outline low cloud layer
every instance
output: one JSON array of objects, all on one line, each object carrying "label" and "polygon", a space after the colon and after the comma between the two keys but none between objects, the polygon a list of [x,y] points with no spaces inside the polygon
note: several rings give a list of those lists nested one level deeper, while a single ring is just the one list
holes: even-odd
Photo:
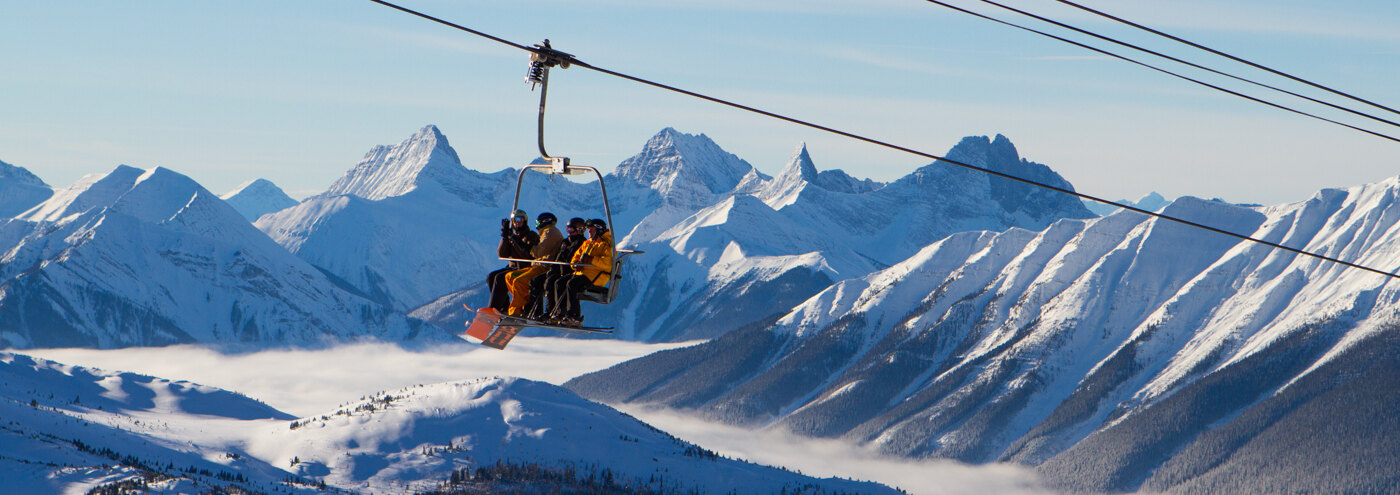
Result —
[{"label": "low cloud layer", "polygon": [[[620,341],[520,337],[504,352],[468,344],[448,346],[429,351],[411,351],[387,344],[358,344],[320,350],[271,350],[230,355],[196,345],[108,350],[76,349],[34,349],[22,353],[67,364],[139,373],[175,380],[184,380],[236,391],[291,414],[305,417],[329,412],[340,405],[377,392],[421,384],[459,381],[491,376],[515,376],[557,384],[584,373],[602,369],[642,355],[688,344],[646,344]],[[1042,487],[1034,471],[1015,465],[970,466],[949,461],[920,461],[885,458],[869,449],[834,440],[807,438],[776,431],[754,431],[701,420],[673,410],[623,406],[624,411],[667,432],[728,457],[785,468],[808,475],[874,481],[903,489],[912,494],[985,494],[1038,495],[1052,492]]]},{"label": "low cloud layer", "polygon": [[271,350],[247,353],[226,354],[200,346],[187,345],[151,348],[132,348],[108,350],[78,349],[31,349],[20,353],[68,364],[144,374],[175,380],[185,380],[235,391],[262,401],[284,412],[302,417],[322,414],[360,397],[414,385],[469,380],[481,377],[514,376],[557,384],[584,373],[602,369],[636,357],[685,344],[647,344],[607,340],[518,337],[504,352],[469,344],[444,346],[430,351],[411,351],[389,344],[355,344],[320,350]]},{"label": "low cloud layer", "polygon": [[969,465],[943,460],[910,460],[885,457],[869,449],[836,440],[807,438],[777,431],[757,431],[705,421],[673,410],[623,406],[622,410],[660,429],[725,456],[767,465],[780,466],[815,477],[837,477],[878,482],[903,489],[914,495],[996,494],[1003,495],[1037,495],[1055,493],[1042,486],[1036,473],[1028,468],[1012,464]]}]

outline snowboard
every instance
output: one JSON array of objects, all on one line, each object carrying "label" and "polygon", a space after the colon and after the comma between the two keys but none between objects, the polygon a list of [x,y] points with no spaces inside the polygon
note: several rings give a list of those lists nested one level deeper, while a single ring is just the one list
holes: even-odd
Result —
[{"label": "snowboard", "polygon": [[475,316],[468,324],[466,335],[475,339],[480,340],[482,345],[502,350],[519,332],[524,327],[507,322],[502,324],[504,316],[494,309],[489,307],[475,310],[464,305],[467,309],[475,312]]}]

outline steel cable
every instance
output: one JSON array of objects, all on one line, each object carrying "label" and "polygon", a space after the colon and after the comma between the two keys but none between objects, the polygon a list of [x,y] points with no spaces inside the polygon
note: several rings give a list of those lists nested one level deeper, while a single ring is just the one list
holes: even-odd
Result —
[{"label": "steel cable", "polygon": [[[989,16],[959,7],[937,0],[925,0],[925,1],[987,20],[1054,39],[1137,65],[1209,88],[1289,112],[1348,128],[1399,143],[1400,139],[1389,135],[1355,126],[1251,96],[1164,69],[1118,54],[1073,40]],[[1002,5],[988,0],[980,0],[995,5]],[[1001,6],[1014,11],[1010,7]]]},{"label": "steel cable", "polygon": [[1166,33],[1155,29],[1066,0],[1056,0],[1059,2],[1138,29],[1226,58],[1316,88],[1393,113],[1400,114],[1396,109],[1331,88],[1245,59]]},{"label": "steel cable", "polygon": [[[1397,274],[1319,254],[1180,218],[1105,199],[1064,188],[1035,181],[879,140],[715,97],[596,66],[571,57],[571,65],[586,68],[600,73],[742,110],[902,152],[931,159],[964,168],[1085,199],[1185,225],[1286,251],[1393,278],[1400,278]],[[536,52],[535,48],[512,42],[380,0],[371,1],[467,32],[525,51]]]}]

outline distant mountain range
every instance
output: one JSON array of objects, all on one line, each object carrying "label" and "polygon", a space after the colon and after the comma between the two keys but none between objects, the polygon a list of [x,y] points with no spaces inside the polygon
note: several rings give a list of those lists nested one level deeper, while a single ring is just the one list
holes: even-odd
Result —
[{"label": "distant mountain range", "polygon": [[145,170],[122,166],[107,174],[87,176],[19,216],[0,223],[0,347],[117,347],[197,342],[256,345],[314,345],[368,339],[395,341],[452,339],[441,330],[362,297],[274,243],[228,205],[189,178],[164,168]]},{"label": "distant mountain range", "polygon": [[[840,171],[820,171],[804,145],[776,177],[767,176],[707,138],[666,128],[606,179],[620,245],[644,251],[620,275],[622,296],[610,306],[589,305],[586,321],[615,326],[620,339],[706,342],[648,356],[572,380],[567,386],[587,398],[612,403],[663,404],[731,423],[855,441],[897,456],[1028,463],[1068,491],[1158,491],[1181,493],[1317,491],[1397,492],[1400,426],[1387,406],[1400,398],[1396,359],[1400,298],[1389,278],[1123,210],[1098,217],[1073,197],[935,162],[890,183],[856,179]],[[30,191],[0,200],[13,214],[0,222],[0,347],[109,347],[194,342],[245,345],[315,345],[362,340],[432,342],[450,338],[465,318],[461,305],[481,306],[484,273],[497,267],[495,234],[514,197],[518,169],[486,173],[465,168],[438,128],[429,125],[395,146],[377,146],[324,193],[258,217],[255,224],[193,181],[169,170],[122,167],[55,192],[19,167],[0,166],[0,191]],[[1376,184],[1323,191],[1305,202],[1265,207],[1183,197],[1161,207],[1165,214],[1385,270],[1400,269],[1400,177]],[[527,172],[520,204],[531,213],[603,217],[597,184],[547,178]],[[1004,136],[964,138],[946,154],[949,158],[1068,189],[1073,187],[1048,167],[1026,160]],[[337,465],[353,474],[336,482],[374,487],[375,458],[362,463],[325,458],[310,476]],[[454,397],[453,385],[427,394]]]},{"label": "distant mountain range", "polygon": [[[840,171],[818,171],[803,146],[778,178],[768,177],[702,135],[685,134],[670,128],[662,130],[606,178],[621,245],[648,253],[632,259],[622,277],[623,295],[611,308],[589,308],[587,318],[614,324],[625,338],[663,341],[713,337],[796,304],[838,280],[859,276],[896,263],[941,236],[968,229],[1042,228],[1061,218],[1086,218],[1093,215],[1077,202],[1009,181],[932,163],[891,184],[855,179]],[[518,173],[513,169],[487,174],[466,169],[437,127],[429,126],[397,145],[377,147],[325,193],[260,219],[256,225],[289,250],[376,300],[451,329],[466,320],[460,305],[481,306],[484,275],[499,265],[493,253],[499,221],[511,207]],[[532,171],[523,186],[521,204],[531,215],[549,210],[563,217],[603,217],[597,184],[547,180]],[[1021,159],[1007,138],[967,138],[950,152],[951,157],[1066,187],[1073,187],[1046,167]]]},{"label": "distant mountain range", "polygon": [[[971,462],[1010,461],[1034,465],[1063,488],[1078,491],[1160,491],[1187,493],[1317,491],[1366,492],[1400,490],[1394,471],[1400,456],[1391,439],[1400,434],[1387,401],[1400,396],[1396,359],[1386,356],[1399,343],[1400,295],[1390,278],[1129,212],[1120,212],[1100,219],[1064,219],[1043,230],[974,231],[952,234],[888,269],[838,283],[777,317],[692,347],[658,353],[575,379],[565,385],[592,399],[613,403],[651,403],[689,410],[734,424],[785,429],[813,436],[845,438],[898,456],[951,458]],[[1309,201],[1260,209],[1184,197],[1165,207],[1166,214],[1387,270],[1400,268],[1400,178],[1373,185],[1323,191]]]},{"label": "distant mountain range", "polygon": [[561,488],[587,487],[607,493],[797,493],[820,489],[827,493],[895,494],[895,490],[873,483],[811,477],[729,459],[680,440],[603,405],[587,401],[560,387],[517,378],[494,378],[420,386],[376,394],[313,417],[297,418],[235,393],[193,383],[72,366],[10,353],[0,353],[0,415],[7,420],[0,430],[0,471],[9,493],[54,493],[82,486],[124,493],[148,490],[169,493],[324,493],[342,490],[361,493],[419,493],[439,489],[491,494],[509,490],[548,493]]}]

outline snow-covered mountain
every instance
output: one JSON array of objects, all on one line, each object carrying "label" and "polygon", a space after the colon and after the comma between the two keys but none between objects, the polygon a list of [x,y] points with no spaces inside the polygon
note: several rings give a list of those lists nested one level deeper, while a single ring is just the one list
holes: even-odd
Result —
[{"label": "snow-covered mountain", "polygon": [[[1118,203],[1143,209],[1149,211],[1157,212],[1171,203],[1157,192],[1152,192],[1135,201],[1121,199],[1117,201]],[[1106,216],[1112,214],[1121,208],[1109,205],[1100,203],[1094,201],[1084,200],[1083,203],[1090,211],[1099,216]]]},{"label": "snow-covered mountain", "polygon": [[[1060,218],[1086,218],[1093,215],[1071,197],[1031,191],[1030,186],[939,163],[930,164],[888,185],[856,180],[841,171],[818,171],[805,145],[799,147],[783,171],[775,178],[747,177],[729,195],[679,221],[668,221],[669,228],[647,238],[648,217],[625,239],[647,252],[645,264],[638,263],[622,298],[626,310],[618,320],[624,334],[655,341],[710,338],[781,313],[838,280],[858,277],[902,261],[928,244],[955,232],[971,230],[1003,230],[1014,227],[1039,229]],[[1004,136],[965,138],[948,153],[950,158],[1071,189],[1071,185],[1044,166],[1020,158],[1013,145]]]},{"label": "snow-covered mountain", "polygon": [[[512,200],[518,171],[512,168],[488,175],[465,168],[443,134],[430,124],[396,146],[374,146],[360,163],[333,184],[326,193],[307,199],[294,207],[264,216],[255,225],[297,256],[338,277],[378,301],[407,311],[444,295],[484,281],[485,275],[500,265],[495,256],[500,220],[506,217]],[[549,209],[601,216],[601,201],[588,195],[591,186],[560,180],[547,184],[540,180],[532,181],[522,205],[533,215]]]},{"label": "snow-covered mountain", "polygon": [[282,210],[296,205],[297,201],[288,196],[283,190],[270,181],[263,179],[257,179],[246,182],[220,197],[249,221],[254,221],[265,214]]},{"label": "snow-covered mountain", "polygon": [[664,204],[681,206],[696,209],[712,204],[735,189],[743,178],[755,169],[751,165],[734,155],[725,151],[705,135],[689,135],[668,127],[659,132],[645,144],[642,151],[618,165],[615,175],[618,179],[635,183],[656,192]]},{"label": "snow-covered mountain", "polygon": [[[1186,493],[1320,491],[1393,492],[1400,488],[1393,474],[1400,461],[1400,424],[1389,409],[1400,395],[1395,353],[1400,347],[1400,290],[1383,276],[1125,211],[1098,219],[1057,221],[1045,229],[956,232],[883,271],[837,283],[767,324],[752,326],[699,345],[643,357],[565,384],[586,397],[613,403],[655,403],[689,409],[732,423],[788,429],[813,436],[840,437],[908,457],[948,457],[972,462],[1013,461],[1034,465],[1067,489],[1100,491],[1147,490]],[[1323,191],[1309,201],[1264,208],[1182,197],[1165,208],[1167,214],[1385,270],[1400,269],[1400,177],[1374,185]]]},{"label": "snow-covered mountain", "polygon": [[[648,254],[631,258],[622,275],[622,296],[610,308],[588,307],[587,319],[617,326],[621,337],[646,340],[676,340],[711,337],[753,322],[798,303],[838,280],[859,276],[894,264],[949,233],[972,229],[1041,228],[1059,218],[1085,218],[1093,216],[1076,201],[935,162],[890,185],[853,178],[841,171],[818,171],[803,145],[777,179],[764,175],[705,136],[665,128],[606,178],[620,245],[641,249]],[[517,173],[513,168],[489,175],[465,168],[436,126],[428,126],[398,145],[377,147],[324,194],[259,220],[256,225],[298,256],[348,282],[373,298],[450,328],[465,319],[460,305],[481,306],[483,276],[500,265],[494,255],[499,220],[510,209]],[[602,217],[597,184],[541,179],[530,173],[522,189],[521,207],[532,213],[551,210],[561,217]],[[949,157],[1065,187],[1073,187],[1045,166],[1023,160],[1005,137],[965,139],[951,150]]]},{"label": "snow-covered mountain", "polygon": [[417,338],[450,338],[437,329],[346,290],[315,268],[282,249],[220,199],[190,179],[164,168],[143,170],[121,165],[110,173],[87,176],[22,215],[0,223],[0,347],[112,347],[190,342],[304,345],[363,339],[398,341]]},{"label": "snow-covered mountain", "polygon": [[141,375],[77,367],[10,353],[0,353],[0,413],[7,421],[0,429],[0,470],[8,490],[23,493],[85,492],[93,488],[147,488],[174,493],[206,492],[323,493],[332,490],[368,493],[409,493],[456,489],[493,493],[506,488],[549,490],[584,486],[612,493],[702,492],[793,493],[802,488],[853,493],[896,493],[881,485],[835,479],[818,480],[787,471],[726,459],[673,437],[601,404],[589,402],[558,386],[516,378],[496,378],[419,386],[365,397],[318,416],[297,419],[245,396],[211,387]]},{"label": "snow-covered mountain", "polygon": [[39,178],[23,168],[0,161],[0,219],[12,217],[17,215],[49,198],[53,194],[53,190]]}]

